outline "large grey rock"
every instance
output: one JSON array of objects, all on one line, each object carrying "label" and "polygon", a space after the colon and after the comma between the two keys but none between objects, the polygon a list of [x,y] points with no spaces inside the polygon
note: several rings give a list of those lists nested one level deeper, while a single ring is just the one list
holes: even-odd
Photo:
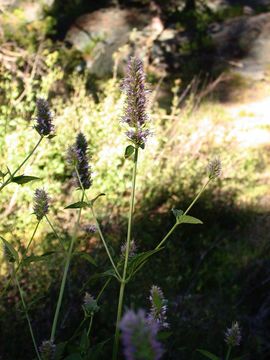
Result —
[{"label": "large grey rock", "polygon": [[117,51],[124,46],[132,43],[135,48],[128,47],[127,54],[131,51],[136,53],[136,49],[140,52],[141,56],[145,51],[144,40],[147,41],[161,32],[163,28],[162,24],[148,13],[143,13],[136,9],[106,8],[79,17],[66,35],[66,40],[74,46],[77,50],[81,51],[86,62],[87,66],[90,71],[98,76],[103,76],[112,72],[114,62],[113,55]]},{"label": "large grey rock", "polygon": [[210,33],[216,51],[217,57],[223,61],[226,61],[240,73],[258,79],[263,78],[265,72],[269,71],[270,63],[270,13],[261,14],[252,16],[244,16],[229,20],[222,24],[218,32]]}]

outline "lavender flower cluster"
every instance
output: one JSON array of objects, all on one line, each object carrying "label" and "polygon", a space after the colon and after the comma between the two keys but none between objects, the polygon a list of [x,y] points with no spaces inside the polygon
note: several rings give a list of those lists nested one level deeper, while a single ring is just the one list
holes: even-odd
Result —
[{"label": "lavender flower cluster", "polygon": [[34,199],[34,204],[33,208],[34,214],[35,214],[38,221],[39,221],[48,213],[49,209],[49,197],[44,189],[37,189],[35,190]]},{"label": "lavender flower cluster", "polygon": [[73,174],[75,180],[76,186],[81,187],[81,183],[84,189],[89,189],[92,184],[91,173],[91,168],[88,161],[88,144],[84,134],[80,132],[77,136],[75,144],[74,144],[68,148],[67,156],[67,160],[70,165],[77,169],[79,176],[79,180],[76,171]]},{"label": "lavender flower cluster", "polygon": [[123,80],[121,88],[126,95],[126,99],[124,112],[124,116],[122,117],[122,121],[128,125],[129,129],[126,134],[130,141],[134,142],[134,145],[143,148],[146,141],[150,134],[150,130],[146,127],[149,120],[146,110],[147,106],[147,98],[146,96],[148,91],[145,86],[145,75],[142,61],[135,57],[129,59],[127,70],[127,77]]},{"label": "lavender flower cluster", "polygon": [[126,360],[159,360],[163,354],[163,350],[161,345],[156,339],[159,328],[157,322],[149,322],[147,316],[143,310],[139,310],[137,314],[132,310],[130,310],[125,313],[119,325],[122,332],[122,339],[124,347],[124,353]]},{"label": "lavender flower cluster", "polygon": [[52,116],[48,103],[45,99],[42,98],[38,98],[36,102],[37,112],[36,120],[36,124],[34,127],[38,133],[42,136],[46,136],[51,135],[54,131],[54,126],[52,122]]},{"label": "lavender flower cluster", "polygon": [[120,328],[122,331],[122,339],[124,347],[124,353],[127,360],[156,360],[160,359],[164,352],[161,345],[156,339],[159,331],[169,327],[167,320],[167,301],[164,297],[162,290],[157,286],[153,285],[150,291],[150,298],[151,306],[150,313],[146,314],[144,310],[139,310],[137,314],[131,310],[127,311],[120,322]]}]

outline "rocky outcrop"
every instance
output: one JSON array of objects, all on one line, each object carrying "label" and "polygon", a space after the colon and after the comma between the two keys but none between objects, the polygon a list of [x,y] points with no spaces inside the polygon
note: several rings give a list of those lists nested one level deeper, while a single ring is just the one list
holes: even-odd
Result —
[{"label": "rocky outcrop", "polygon": [[102,76],[112,72],[114,61],[113,55],[124,46],[129,44],[128,49],[122,49],[123,57],[127,57],[132,52],[138,51],[142,57],[148,46],[149,41],[154,38],[163,30],[163,26],[160,20],[156,17],[151,16],[149,13],[144,13],[136,9],[131,9],[108,8],[99,10],[89,14],[84,15],[78,18],[66,35],[66,40],[74,46],[77,50],[81,51],[86,62],[87,66],[90,71],[98,76]]}]

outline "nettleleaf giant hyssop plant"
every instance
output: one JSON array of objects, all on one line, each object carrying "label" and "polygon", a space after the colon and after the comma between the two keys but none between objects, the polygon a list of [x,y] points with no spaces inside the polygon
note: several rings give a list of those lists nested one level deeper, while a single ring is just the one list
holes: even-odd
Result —
[{"label": "nettleleaf giant hyssop plant", "polygon": [[[38,359],[53,359],[57,348],[58,326],[71,262],[75,253],[78,232],[81,226],[83,211],[90,211],[94,223],[86,227],[86,231],[98,233],[107,255],[111,267],[102,275],[108,278],[96,298],[86,292],[83,303],[84,319],[70,340],[74,339],[87,322],[87,328],[83,330],[83,341],[80,346],[78,359],[89,359],[91,350],[89,339],[94,317],[100,310],[99,299],[109,283],[114,280],[119,283],[118,304],[116,313],[115,330],[113,345],[112,359],[116,360],[119,356],[119,344],[121,331],[126,359],[131,360],[141,359],[148,360],[159,360],[164,352],[161,345],[156,337],[159,331],[168,327],[167,316],[167,304],[162,291],[158,286],[152,286],[150,293],[151,308],[149,314],[142,310],[136,312],[129,310],[123,315],[123,308],[125,301],[125,290],[129,282],[151,257],[161,251],[169,237],[178,226],[185,223],[190,224],[203,224],[200,220],[190,215],[190,211],[209,183],[220,175],[221,169],[221,162],[216,158],[210,161],[207,170],[208,176],[202,188],[185,211],[174,209],[175,222],[166,235],[149,252],[137,253],[136,245],[132,238],[132,228],[135,203],[136,178],[140,151],[145,149],[149,136],[152,136],[151,122],[147,112],[148,90],[145,83],[145,77],[142,61],[137,58],[131,58],[128,63],[127,74],[121,86],[125,99],[124,113],[121,122],[125,129],[125,133],[129,143],[125,150],[124,157],[132,160],[132,176],[126,240],[122,242],[118,256],[112,254],[111,249],[104,235],[95,211],[95,203],[103,193],[93,198],[89,195],[93,184],[92,173],[92,167],[88,164],[91,158],[88,143],[85,135],[81,131],[76,137],[74,144],[67,149],[67,161],[73,175],[75,188],[80,191],[80,200],[69,205],[65,209],[74,209],[78,212],[69,245],[65,245],[49,217],[49,197],[44,189],[36,189],[34,200],[34,212],[37,222],[34,232],[28,243],[24,254],[20,257],[14,247],[6,240],[2,238],[7,260],[12,264],[12,272],[15,283],[18,288],[23,306]],[[28,259],[27,253],[32,243],[39,225],[43,218],[48,223],[59,242],[59,252],[63,258],[63,271],[62,278],[52,323],[50,338],[43,341],[38,349],[27,308],[25,297],[19,283],[18,273]],[[37,102],[37,113],[35,129],[40,136],[36,146],[17,169],[13,172],[8,169],[6,173],[0,173],[3,179],[0,190],[4,189],[9,183],[14,182],[21,184],[38,179],[32,176],[16,175],[38,147],[43,138],[53,136],[54,126],[52,122],[52,116],[46,101],[40,98]],[[58,352],[58,359],[64,359],[65,351],[63,347],[61,356]],[[88,260],[95,266],[95,260],[88,254]]]}]

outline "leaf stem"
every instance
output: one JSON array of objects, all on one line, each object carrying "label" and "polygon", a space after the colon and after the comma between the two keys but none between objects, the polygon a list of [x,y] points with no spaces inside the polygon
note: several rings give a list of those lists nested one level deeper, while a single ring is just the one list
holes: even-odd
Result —
[{"label": "leaf stem", "polygon": [[[107,254],[112,265],[117,276],[119,281],[121,281],[121,277],[113,260],[111,255],[104,237],[102,232],[96,215],[94,209],[93,205],[91,205],[91,209],[92,215],[95,221],[100,237],[102,241]],[[82,191],[83,191],[85,197],[87,202],[90,204],[83,185],[81,181],[79,173],[77,167],[75,167],[76,174]]]},{"label": "leaf stem", "polygon": [[[200,197],[211,180],[212,179],[208,179],[204,184],[200,191],[199,192],[191,203],[186,210],[183,215],[187,215],[187,214],[191,209]],[[171,228],[165,236],[156,247],[155,249],[159,249],[173,232],[176,228],[178,225],[177,221]]]},{"label": "leaf stem", "polygon": [[229,360],[232,348],[233,347],[229,346],[228,349],[226,356],[226,359],[224,360]]},{"label": "leaf stem", "polygon": [[0,187],[0,192],[5,187],[11,182],[13,178],[17,173],[23,166],[33,154],[40,144],[43,138],[42,135],[39,140],[35,146],[30,152],[28,155],[18,167],[10,176]]},{"label": "leaf stem", "polygon": [[19,291],[20,296],[24,311],[28,323],[29,329],[33,343],[38,359],[41,360],[41,359],[36,342],[33,331],[27,308],[24,298],[23,292],[19,283],[16,273],[13,268],[13,274],[16,285]]},{"label": "leaf stem", "polygon": [[64,245],[63,241],[58,234],[50,220],[46,214],[45,217],[54,234],[59,241],[64,251],[65,253],[66,251],[66,249]]},{"label": "leaf stem", "polygon": [[[82,208],[80,208],[78,214],[77,220],[74,228],[74,232],[71,240],[66,259],[61,285],[55,313],[52,327],[50,341],[54,341],[56,330],[59,314],[62,303],[65,286],[67,278],[67,276],[70,264],[73,253],[74,244],[77,236],[77,232],[79,225],[81,216]],[[82,193],[82,196],[81,201],[83,201],[84,197],[84,193]]]},{"label": "leaf stem", "polygon": [[127,270],[131,239],[132,224],[134,208],[135,200],[136,178],[137,173],[138,153],[138,147],[135,148],[134,159],[132,178],[132,189],[130,201],[128,225],[126,248],[124,266],[122,279],[119,292],[119,298],[118,303],[117,316],[115,334],[113,353],[113,360],[117,360],[118,351],[119,345],[120,332],[119,328],[119,324],[122,314],[123,302],[124,298],[124,294],[126,283]]}]

